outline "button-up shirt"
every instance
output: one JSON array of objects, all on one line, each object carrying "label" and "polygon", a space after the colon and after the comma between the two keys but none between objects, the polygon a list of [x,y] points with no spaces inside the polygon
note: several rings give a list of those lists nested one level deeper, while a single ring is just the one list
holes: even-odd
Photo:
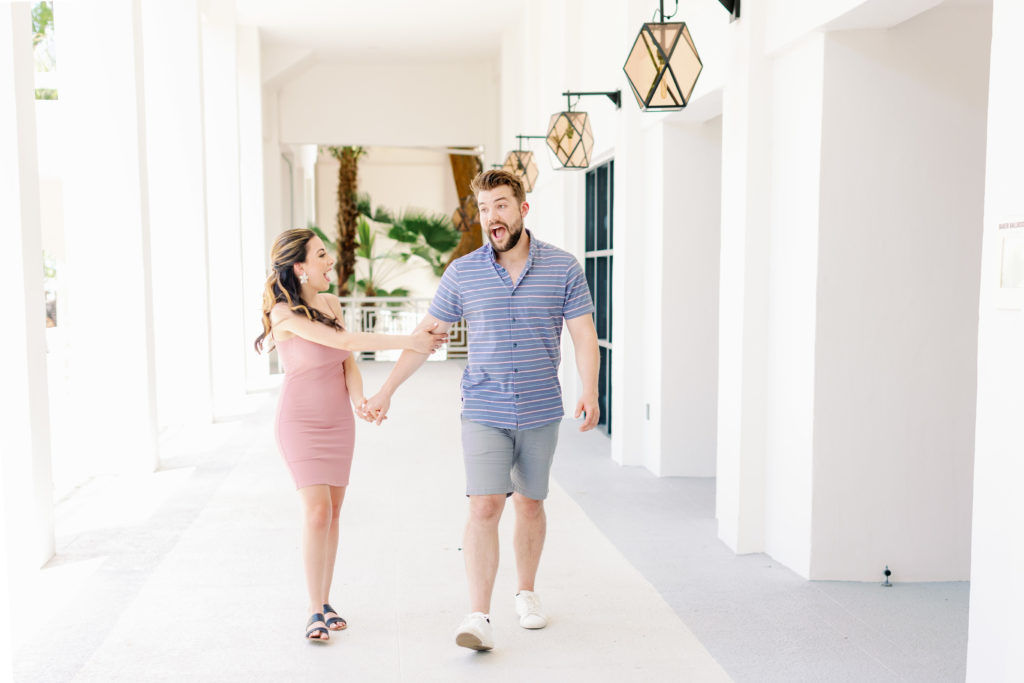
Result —
[{"label": "button-up shirt", "polygon": [[538,240],[526,230],[530,238],[529,256],[517,282],[513,283],[508,273],[497,261],[490,243],[452,262],[446,270],[428,312],[439,320],[450,323],[465,318],[468,324],[469,353],[467,366],[462,377],[462,415],[466,419],[499,428],[528,429],[559,421],[564,414],[558,372],[563,320],[593,313],[593,305],[585,277],[576,259],[567,252]]}]

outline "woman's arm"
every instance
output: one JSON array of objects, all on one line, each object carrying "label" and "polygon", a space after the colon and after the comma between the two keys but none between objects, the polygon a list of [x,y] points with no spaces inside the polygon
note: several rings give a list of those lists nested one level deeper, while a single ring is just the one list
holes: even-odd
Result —
[{"label": "woman's arm", "polygon": [[357,414],[362,417],[363,410],[366,400],[364,393],[362,376],[355,358],[355,354],[348,356],[344,362],[344,369],[345,379],[350,399]]},{"label": "woman's arm", "polygon": [[353,352],[396,349],[407,350],[422,354],[430,354],[448,340],[446,334],[434,334],[430,330],[414,332],[410,335],[392,335],[343,331],[318,322],[311,321],[303,315],[290,310],[285,303],[277,303],[271,311],[272,328],[275,333],[286,332],[323,345]]}]

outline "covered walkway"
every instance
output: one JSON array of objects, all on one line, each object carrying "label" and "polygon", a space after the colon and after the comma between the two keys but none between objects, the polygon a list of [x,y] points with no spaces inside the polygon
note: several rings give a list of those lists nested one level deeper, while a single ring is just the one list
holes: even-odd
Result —
[{"label": "covered walkway", "polygon": [[[715,537],[712,479],[655,478],[639,468],[621,468],[609,460],[606,436],[576,433],[571,420],[565,422],[549,507],[549,535],[538,588],[553,618],[548,629],[533,633],[518,628],[512,608],[511,514],[503,522],[503,557],[492,611],[497,649],[480,655],[453,646],[451,633],[465,609],[464,580],[459,549],[464,509],[457,415],[459,362],[429,363],[400,390],[384,428],[360,424],[352,484],[345,506],[334,602],[351,625],[324,647],[302,642],[304,596],[298,547],[299,506],[272,442],[273,392],[267,393],[259,409],[232,422],[163,437],[164,468],[157,474],[94,480],[57,505],[58,554],[37,576],[47,601],[26,615],[15,662],[16,681],[479,681],[717,681],[721,680],[938,681],[963,679],[966,647],[967,584],[915,584],[883,590],[871,584],[806,582],[764,555],[735,556]],[[390,364],[363,363],[368,388],[378,386]]]}]

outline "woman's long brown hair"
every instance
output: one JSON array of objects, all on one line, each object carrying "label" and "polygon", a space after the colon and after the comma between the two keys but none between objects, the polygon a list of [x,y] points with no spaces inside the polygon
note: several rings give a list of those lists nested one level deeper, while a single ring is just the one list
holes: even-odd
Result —
[{"label": "woman's long brown hair", "polygon": [[304,314],[309,320],[322,323],[338,330],[345,329],[338,320],[305,303],[301,296],[301,286],[294,272],[294,264],[306,261],[307,244],[315,235],[314,231],[304,228],[285,230],[276,239],[271,251],[272,271],[265,284],[262,307],[263,332],[255,341],[254,346],[257,352],[262,352],[264,341],[271,331],[271,321],[270,312],[276,303],[286,302],[290,310]]}]

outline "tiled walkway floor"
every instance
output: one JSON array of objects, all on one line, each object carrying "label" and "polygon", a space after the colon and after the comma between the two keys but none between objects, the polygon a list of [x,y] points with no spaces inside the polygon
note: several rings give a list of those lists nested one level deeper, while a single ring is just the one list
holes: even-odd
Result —
[{"label": "tiled walkway floor", "polygon": [[[154,476],[90,484],[58,508],[59,555],[39,577],[48,605],[26,617],[29,636],[16,653],[17,681],[501,681],[716,681],[729,679],[660,595],[556,484],[549,500],[550,525],[539,590],[550,613],[551,625],[540,632],[520,629],[513,613],[514,569],[510,550],[511,514],[502,523],[504,555],[492,611],[497,646],[492,653],[479,654],[454,646],[452,632],[466,609],[460,540],[466,505],[458,436],[458,367],[432,362],[401,390],[386,426],[360,425],[352,482],[342,515],[341,551],[333,600],[351,625],[323,647],[303,642],[305,600],[299,554],[299,506],[272,439],[272,395],[262,410],[240,421],[165,440],[166,470]],[[367,386],[379,384],[381,368],[366,364]]]},{"label": "tiled walkway floor", "polygon": [[[900,584],[889,590],[870,584],[805,581],[764,555],[734,556],[715,537],[713,480],[653,477],[643,469],[618,467],[608,457],[608,441],[598,433],[579,434],[571,420],[564,422],[548,507],[549,534],[538,587],[553,618],[549,628],[533,633],[518,628],[512,608],[511,514],[502,521],[503,560],[492,611],[498,648],[490,654],[476,654],[453,646],[451,634],[466,607],[460,543],[465,506],[457,417],[459,364],[431,362],[400,390],[384,428],[360,424],[353,476],[342,517],[342,546],[333,601],[352,625],[324,647],[303,643],[304,596],[298,547],[300,508],[272,439],[273,394],[257,412],[236,421],[163,437],[164,469],[157,474],[94,480],[57,506],[58,555],[40,574],[21,617],[15,681],[463,681],[785,681],[962,681],[966,649],[967,584]],[[367,387],[377,387],[390,365],[364,363]]]}]

